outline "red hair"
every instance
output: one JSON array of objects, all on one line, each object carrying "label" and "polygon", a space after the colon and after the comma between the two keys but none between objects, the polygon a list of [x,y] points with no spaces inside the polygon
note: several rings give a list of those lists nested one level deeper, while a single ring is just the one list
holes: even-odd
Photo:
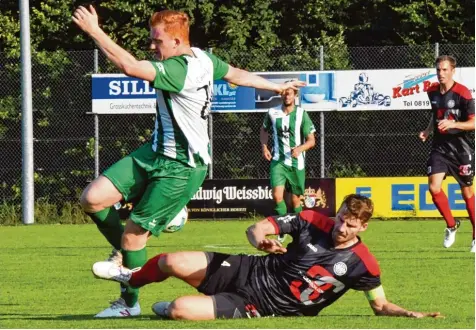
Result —
[{"label": "red hair", "polygon": [[160,24],[164,24],[165,26],[164,31],[174,37],[181,39],[184,43],[189,44],[189,18],[187,14],[183,12],[179,11],[169,10],[164,10],[159,12],[155,12],[150,18],[149,23],[150,29]]}]

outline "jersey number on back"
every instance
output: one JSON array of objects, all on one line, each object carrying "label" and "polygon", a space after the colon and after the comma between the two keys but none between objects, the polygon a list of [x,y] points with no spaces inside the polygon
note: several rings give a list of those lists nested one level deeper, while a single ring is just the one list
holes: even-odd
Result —
[{"label": "jersey number on back", "polygon": [[201,117],[203,119],[207,119],[209,115],[211,108],[212,97],[212,93],[210,91],[210,83],[208,84],[198,88],[197,91],[199,91],[203,89],[205,92],[205,103],[203,107],[202,106]]}]

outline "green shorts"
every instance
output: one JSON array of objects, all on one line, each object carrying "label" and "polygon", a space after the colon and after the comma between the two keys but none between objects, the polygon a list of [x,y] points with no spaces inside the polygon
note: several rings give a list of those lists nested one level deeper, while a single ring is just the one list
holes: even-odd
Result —
[{"label": "green shorts", "polygon": [[295,195],[300,196],[304,194],[305,184],[305,169],[300,170],[290,166],[285,165],[281,162],[277,161],[271,161],[270,170],[271,187],[286,186],[290,192]]},{"label": "green shorts", "polygon": [[200,187],[205,179],[207,171],[207,166],[201,165],[194,168],[181,162],[156,153],[152,149],[151,144],[148,143],[114,164],[103,173],[115,186],[123,196],[124,200],[140,199],[135,205],[130,215],[131,220],[157,237],[166,226],[190,200]]}]

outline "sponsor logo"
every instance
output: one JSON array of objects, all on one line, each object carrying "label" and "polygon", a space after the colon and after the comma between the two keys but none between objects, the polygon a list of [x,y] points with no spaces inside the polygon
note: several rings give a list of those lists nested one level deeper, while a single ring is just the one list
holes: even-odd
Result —
[{"label": "sponsor logo", "polygon": [[154,62],[154,63],[158,69],[160,73],[161,72],[163,74],[165,74],[165,69],[162,63],[158,62]]},{"label": "sponsor logo", "polygon": [[320,188],[315,189],[311,187],[308,187],[305,191],[303,197],[302,196],[304,206],[307,208],[312,208],[317,207],[324,208],[328,208],[326,194],[324,190]]},{"label": "sponsor logo", "polygon": [[278,136],[283,137],[287,139],[290,137],[291,133],[289,127],[285,126],[282,128],[278,128],[278,133],[277,131]]},{"label": "sponsor logo", "polygon": [[347,267],[345,263],[343,262],[339,262],[335,264],[334,263],[333,269],[334,273],[339,276],[340,276],[344,275],[347,271]]},{"label": "sponsor logo", "polygon": [[280,222],[286,223],[290,222],[296,218],[296,215],[285,215],[287,216],[279,217],[278,216],[277,221],[282,221]]},{"label": "sponsor logo", "polygon": [[229,262],[225,261],[224,260],[221,264],[221,266],[228,267],[232,266],[231,265]]},{"label": "sponsor logo", "polygon": [[314,252],[317,252],[318,250],[315,246],[310,243],[308,243],[307,246],[308,247]]},{"label": "sponsor logo", "polygon": [[469,165],[460,165],[459,168],[459,174],[462,176],[468,176],[472,174],[471,164],[467,164]]},{"label": "sponsor logo", "polygon": [[131,316],[130,312],[126,309],[123,309],[125,310],[118,312],[123,316],[127,316],[125,317],[130,316]]},{"label": "sponsor logo", "polygon": [[241,188],[234,186],[227,186],[221,189],[217,189],[215,186],[213,189],[204,189],[201,187],[195,194],[191,200],[214,200],[217,204],[221,204],[225,200],[253,200],[272,199],[272,189],[267,186],[259,186],[253,189],[247,189],[246,185]]},{"label": "sponsor logo", "polygon": [[421,93],[422,92],[427,92],[430,87],[437,84],[437,82],[430,82],[430,79],[436,76],[436,74],[432,74],[430,70],[425,72],[417,75],[409,75],[404,78],[403,82],[396,87],[393,88],[393,93],[392,98],[399,98]]},{"label": "sponsor logo", "polygon": [[153,87],[151,87],[148,81],[142,80],[113,80],[109,82],[109,95],[117,96],[120,95],[155,95],[156,93]]},{"label": "sponsor logo", "polygon": [[213,86],[214,96],[236,96],[238,86],[230,83],[224,82],[223,83],[215,84]]}]

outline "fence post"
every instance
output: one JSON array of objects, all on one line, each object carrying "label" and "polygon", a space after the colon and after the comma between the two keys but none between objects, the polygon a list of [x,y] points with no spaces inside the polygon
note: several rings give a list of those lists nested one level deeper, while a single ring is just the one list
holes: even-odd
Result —
[{"label": "fence post", "polygon": [[21,53],[21,78],[22,100],[22,159],[22,219],[24,224],[34,224],[34,151],[33,120],[32,97],[32,69],[31,58],[29,2],[25,0],[20,0],[20,31]]},{"label": "fence post", "polygon": [[[100,165],[99,158],[99,117],[97,113],[96,113],[92,116],[94,116],[94,150],[95,172],[95,177],[96,179],[99,175],[99,169]],[[98,65],[98,49],[94,49],[94,73],[98,73],[99,70]]]},{"label": "fence post", "polygon": [[439,44],[437,41],[435,44],[435,57],[436,59],[439,55]]},{"label": "fence post", "polygon": [[[324,111],[320,111],[320,133],[318,139],[319,137],[320,143],[320,158],[321,162],[320,167],[320,177],[323,178],[325,177],[325,120]],[[320,70],[324,72],[324,47],[320,45]]]},{"label": "fence post", "polygon": [[[213,114],[211,110],[208,116],[208,129],[210,149],[210,157],[211,161],[209,165],[208,177],[209,179],[213,179],[213,165],[214,161],[213,156]],[[208,48],[208,51],[211,55],[213,52],[213,48]]]}]

